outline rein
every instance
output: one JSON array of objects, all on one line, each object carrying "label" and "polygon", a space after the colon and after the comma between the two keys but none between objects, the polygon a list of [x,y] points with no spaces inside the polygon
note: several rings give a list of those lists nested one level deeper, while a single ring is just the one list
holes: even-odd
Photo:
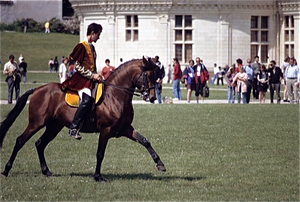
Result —
[{"label": "rein", "polygon": [[[142,97],[146,95],[150,89],[156,88],[154,87],[148,87],[148,81],[146,76],[146,72],[142,72],[135,83],[135,87],[142,74],[143,76],[143,81],[142,88],[141,90],[134,88],[129,88],[121,86],[115,85],[111,83],[106,82],[105,80],[101,81],[104,85],[110,86],[120,90],[122,90],[127,93],[137,96]],[[146,90],[145,88],[146,85]]]},{"label": "rein", "polygon": [[[102,82],[102,83],[108,86],[114,87],[114,88],[125,91],[127,93],[137,96],[142,96],[142,94],[137,94],[140,93],[142,93],[142,91],[136,89],[124,87],[116,85],[109,83],[104,80],[100,82]],[[138,93],[136,93],[137,91]]]}]

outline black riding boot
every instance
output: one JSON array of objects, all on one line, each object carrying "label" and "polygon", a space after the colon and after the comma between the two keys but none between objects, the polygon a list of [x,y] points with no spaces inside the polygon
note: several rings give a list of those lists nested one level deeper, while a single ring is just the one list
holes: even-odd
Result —
[{"label": "black riding boot", "polygon": [[83,93],[81,102],[78,109],[77,110],[74,117],[70,127],[69,134],[69,136],[74,137],[79,140],[82,138],[80,134],[79,133],[80,128],[87,113],[90,112],[94,99],[86,94],[84,93]]}]

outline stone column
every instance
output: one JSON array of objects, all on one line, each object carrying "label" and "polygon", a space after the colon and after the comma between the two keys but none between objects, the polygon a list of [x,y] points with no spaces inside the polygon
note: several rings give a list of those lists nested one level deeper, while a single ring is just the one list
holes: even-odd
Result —
[{"label": "stone column", "polygon": [[78,16],[78,18],[80,22],[80,41],[82,41],[83,40],[85,36],[84,21],[84,17],[82,16]]},{"label": "stone column", "polygon": [[230,23],[223,20],[221,21],[219,21],[218,30],[218,42],[217,49],[218,47],[217,54],[217,65],[222,67],[223,68],[225,64],[226,64],[230,65],[232,63],[231,54],[231,36]]},{"label": "stone column", "polygon": [[[158,16],[159,20],[158,33],[158,41],[159,47],[157,51],[157,55],[160,57],[160,61],[162,62],[165,67],[167,67],[170,62],[169,48],[169,41],[168,37],[169,37],[168,31],[169,27],[168,24],[168,20],[169,18],[167,14],[163,14]],[[167,81],[167,75],[166,75],[163,82],[166,83]]]},{"label": "stone column", "polygon": [[300,55],[300,14],[297,15],[294,15],[294,55],[297,60],[298,64],[299,67]]},{"label": "stone column", "polygon": [[[117,66],[116,62],[115,64],[116,58],[116,54],[115,50],[117,50],[116,45],[116,39],[117,37],[115,31],[115,16],[113,15],[108,15],[107,18],[107,22],[108,24],[107,29],[107,33],[109,33],[108,41],[106,43],[107,47],[112,47],[110,48],[105,48],[105,51],[110,51],[107,54],[111,62],[111,64],[114,64],[114,66]],[[104,61],[103,62],[104,64]]]}]

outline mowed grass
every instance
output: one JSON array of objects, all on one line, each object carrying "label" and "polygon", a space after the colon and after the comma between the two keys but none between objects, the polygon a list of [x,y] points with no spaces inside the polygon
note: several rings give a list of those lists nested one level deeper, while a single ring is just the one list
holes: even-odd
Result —
[{"label": "mowed grass", "polygon": [[16,62],[17,61],[21,53],[28,64],[28,70],[36,70],[45,71],[49,70],[48,63],[51,57],[52,58],[58,57],[59,63],[62,56],[69,56],[75,46],[79,41],[79,35],[73,35],[53,33],[48,34],[42,33],[26,33],[26,34],[18,32],[0,32],[0,43],[1,47],[0,56],[2,63],[2,67],[9,59],[9,54],[14,54]]},{"label": "mowed grass", "polygon": [[[1,201],[171,201],[299,201],[299,105],[211,105],[134,105],[135,115],[133,126],[143,135],[148,138],[166,166],[168,172],[164,173],[157,171],[155,165],[146,149],[137,143],[124,138],[110,139],[102,166],[102,174],[110,183],[98,183],[94,181],[93,176],[96,164],[97,134],[84,134],[81,141],[68,137],[66,128],[61,131],[54,141],[49,144],[45,152],[47,162],[50,169],[55,175],[51,178],[47,178],[42,175],[34,143],[41,135],[42,131],[31,138],[19,153],[8,178],[1,178],[1,190],[0,197]],[[13,149],[17,136],[21,134],[27,125],[28,105],[9,131],[5,139],[1,154],[1,171],[3,171]],[[2,105],[0,114],[6,114],[11,110],[12,105]]]}]

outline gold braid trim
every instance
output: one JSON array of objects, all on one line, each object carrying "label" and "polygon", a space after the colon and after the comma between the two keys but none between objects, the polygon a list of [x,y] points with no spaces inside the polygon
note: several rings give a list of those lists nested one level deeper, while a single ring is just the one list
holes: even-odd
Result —
[{"label": "gold braid trim", "polygon": [[95,66],[93,53],[90,46],[88,42],[84,40],[84,41],[81,42],[84,46],[86,50],[88,56],[88,60],[84,59],[83,64],[81,64],[90,70],[90,71],[94,72],[95,70]]}]

